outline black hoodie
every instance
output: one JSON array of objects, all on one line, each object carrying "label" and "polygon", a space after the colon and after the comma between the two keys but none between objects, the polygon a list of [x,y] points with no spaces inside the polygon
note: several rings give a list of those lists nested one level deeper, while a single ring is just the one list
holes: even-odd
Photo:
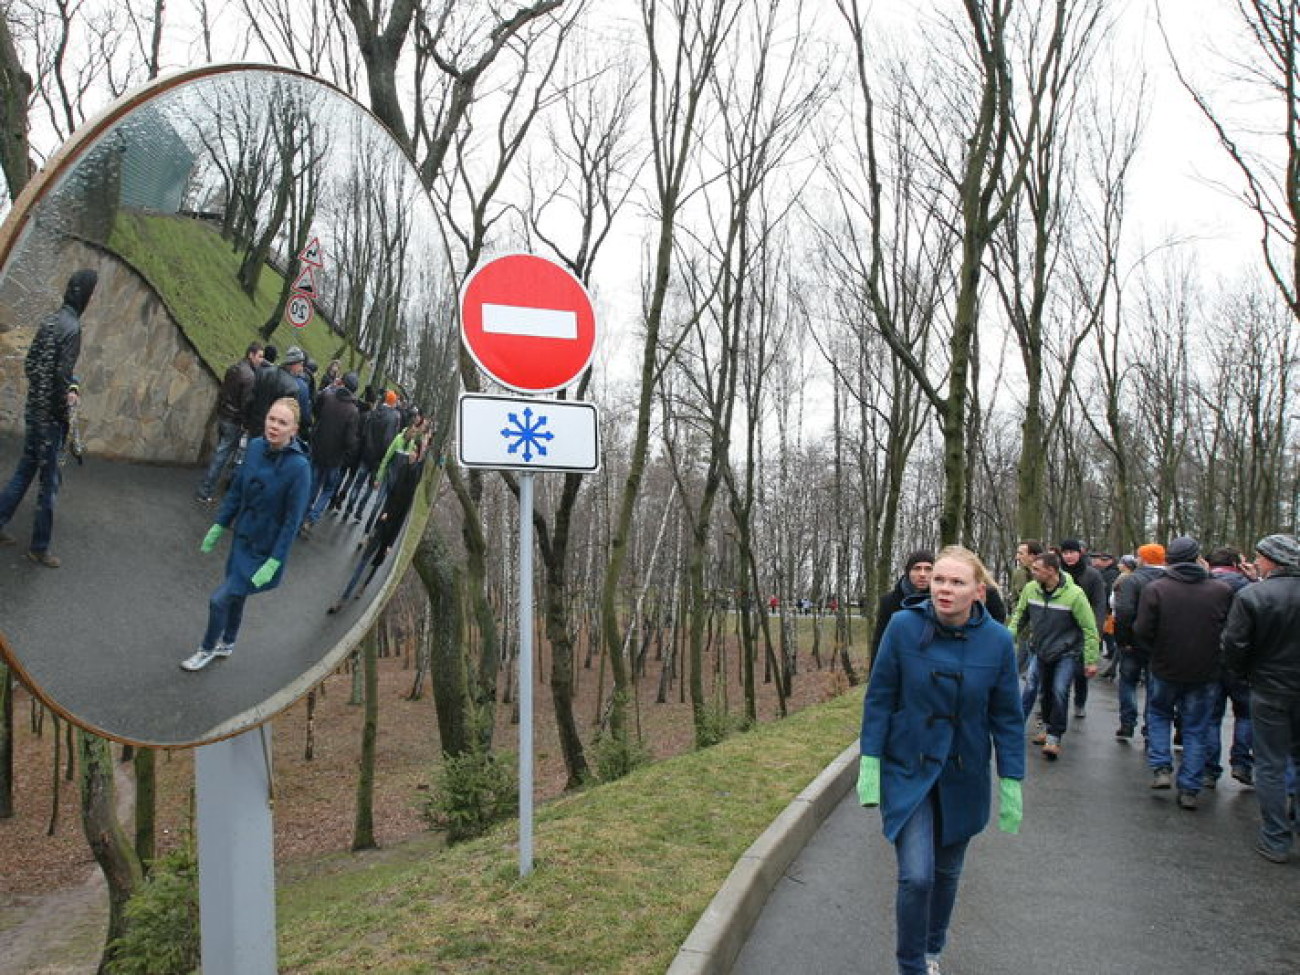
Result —
[{"label": "black hoodie", "polygon": [[67,394],[74,383],[74,374],[81,347],[81,316],[93,295],[97,282],[97,271],[85,269],[73,273],[67,282],[62,306],[42,323],[26,355],[25,372],[29,382],[25,415],[27,423],[41,423],[53,421],[67,425]]}]

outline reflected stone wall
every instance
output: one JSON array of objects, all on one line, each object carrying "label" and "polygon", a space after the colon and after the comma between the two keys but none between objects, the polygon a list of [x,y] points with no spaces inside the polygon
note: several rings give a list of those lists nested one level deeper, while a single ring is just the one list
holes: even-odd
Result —
[{"label": "reflected stone wall", "polygon": [[82,349],[77,371],[83,385],[83,433],[90,455],[162,463],[197,463],[217,398],[218,382],[197,355],[155,292],[129,267],[102,250],[72,242],[62,250],[48,277],[42,311],[30,322],[11,320],[8,308],[0,312],[0,430],[21,434],[27,383],[23,371],[25,352],[41,319],[60,305],[63,286],[70,274],[80,268],[95,268],[99,274],[98,287],[83,319]]}]

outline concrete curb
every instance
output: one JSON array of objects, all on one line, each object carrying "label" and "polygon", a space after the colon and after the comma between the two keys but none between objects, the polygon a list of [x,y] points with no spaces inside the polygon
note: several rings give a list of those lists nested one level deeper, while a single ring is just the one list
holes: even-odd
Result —
[{"label": "concrete curb", "polygon": [[856,781],[860,745],[851,744],[806,787],[741,857],[692,930],[668,970],[668,975],[727,975],[770,894],[784,872]]}]

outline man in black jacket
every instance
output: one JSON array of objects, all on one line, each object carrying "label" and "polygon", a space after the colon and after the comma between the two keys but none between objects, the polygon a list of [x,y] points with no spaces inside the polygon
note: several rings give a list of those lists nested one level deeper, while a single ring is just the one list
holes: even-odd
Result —
[{"label": "man in black jacket", "polygon": [[304,536],[309,535],[313,527],[323,514],[337,487],[343,468],[358,449],[359,439],[360,413],[354,393],[359,383],[356,372],[347,372],[339,385],[329,387],[320,393],[316,404],[318,420],[312,445],[313,495],[302,528]]},{"label": "man in black jacket", "polygon": [[1173,539],[1166,549],[1167,567],[1165,573],[1142,590],[1133,627],[1136,634],[1151,647],[1148,707],[1148,764],[1153,774],[1152,789],[1168,789],[1173,785],[1172,730],[1176,712],[1181,719],[1183,750],[1177,773],[1177,797],[1180,808],[1195,810],[1203,781],[1210,718],[1218,690],[1220,635],[1234,596],[1227,585],[1214,579],[1200,560],[1199,544],[1195,539],[1185,536]]},{"label": "man in black jacket", "polygon": [[[1100,573],[1091,564],[1085,544],[1079,539],[1067,538],[1059,544],[1062,567],[1083,590],[1094,613],[1098,633],[1102,634],[1108,609],[1108,590]],[[1086,716],[1086,703],[1088,695],[1088,679],[1081,669],[1076,672],[1073,687],[1075,718],[1080,720]]]},{"label": "man in black jacket", "polygon": [[258,369],[263,360],[264,348],[261,342],[255,341],[248,345],[245,355],[226,370],[219,393],[217,409],[218,437],[208,469],[196,492],[196,500],[203,504],[211,503],[217,483],[230,459],[234,456],[245,427],[245,407],[249,400]]},{"label": "man in black jacket", "polygon": [[4,530],[32,482],[39,476],[40,486],[27,558],[49,568],[57,568],[61,561],[48,551],[53,530],[53,515],[61,479],[58,463],[59,449],[67,432],[70,407],[80,398],[74,372],[81,348],[81,317],[96,288],[97,272],[85,268],[72,274],[67,283],[62,306],[42,323],[27,353],[25,368],[29,384],[25,409],[25,435],[23,453],[17,468],[0,496],[0,545],[15,543],[15,537]]},{"label": "man in black jacket", "polygon": [[1250,682],[1256,793],[1261,815],[1261,828],[1255,851],[1276,864],[1286,862],[1293,844],[1294,806],[1288,815],[1285,777],[1288,760],[1300,764],[1300,543],[1291,535],[1273,534],[1256,543],[1260,581],[1242,589],[1235,598],[1222,635],[1223,660],[1229,672]]}]

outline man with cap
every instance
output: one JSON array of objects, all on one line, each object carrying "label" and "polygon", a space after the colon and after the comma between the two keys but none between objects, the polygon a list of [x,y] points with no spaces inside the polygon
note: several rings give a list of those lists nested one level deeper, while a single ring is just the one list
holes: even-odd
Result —
[{"label": "man with cap", "polygon": [[25,369],[28,385],[24,414],[25,434],[22,456],[9,482],[0,494],[0,545],[14,544],[17,539],[4,530],[33,481],[39,478],[40,483],[27,559],[49,568],[59,568],[60,560],[49,552],[55,506],[61,479],[57,456],[68,431],[70,409],[79,401],[79,390],[74,372],[81,348],[81,317],[96,288],[98,276],[91,268],[75,271],[67,281],[61,306],[41,323],[26,354]]},{"label": "man with cap", "polygon": [[[1153,581],[1161,577],[1165,571],[1166,555],[1164,547],[1157,543],[1147,543],[1137,549],[1137,568],[1117,582],[1113,602],[1116,637],[1120,652],[1117,688],[1120,716],[1116,739],[1121,742],[1131,741],[1138,719],[1137,686],[1144,678],[1148,668],[1150,648],[1132,631],[1142,590]],[[1147,736],[1146,716],[1147,706],[1143,705],[1143,736]],[[1151,689],[1147,683],[1147,700]]]},{"label": "man with cap", "polygon": [[[1105,619],[1109,611],[1109,591],[1100,573],[1092,565],[1085,545],[1080,539],[1068,538],[1059,543],[1062,567],[1083,590],[1094,613],[1098,635],[1103,632]],[[1075,717],[1080,719],[1086,717],[1086,704],[1088,693],[1088,678],[1081,669],[1077,669],[1073,686],[1075,706]]]},{"label": "man with cap", "polygon": [[1285,779],[1288,760],[1300,762],[1300,544],[1292,535],[1274,534],[1261,539],[1255,547],[1261,580],[1240,590],[1235,599],[1222,635],[1223,662],[1230,673],[1248,680],[1251,688],[1251,711],[1255,765],[1255,788],[1261,816],[1261,827],[1255,850],[1271,862],[1286,863],[1293,845],[1295,823],[1288,815]]},{"label": "man with cap", "polygon": [[930,549],[918,549],[910,553],[906,559],[903,573],[898,579],[894,587],[879,597],[868,670],[873,667],[884,632],[891,617],[902,608],[904,601],[910,598],[923,598],[929,595],[930,577],[933,569],[934,555]]},{"label": "man with cap", "polygon": [[1177,773],[1177,800],[1180,807],[1191,811],[1197,808],[1208,747],[1208,729],[1218,690],[1220,637],[1233,597],[1232,589],[1214,578],[1200,560],[1200,543],[1187,535],[1173,539],[1166,549],[1167,568],[1163,575],[1141,590],[1133,631],[1151,649],[1147,717],[1149,729],[1147,758],[1153,777],[1150,788],[1166,791],[1174,784],[1171,748],[1175,713],[1181,718],[1183,750]]}]

